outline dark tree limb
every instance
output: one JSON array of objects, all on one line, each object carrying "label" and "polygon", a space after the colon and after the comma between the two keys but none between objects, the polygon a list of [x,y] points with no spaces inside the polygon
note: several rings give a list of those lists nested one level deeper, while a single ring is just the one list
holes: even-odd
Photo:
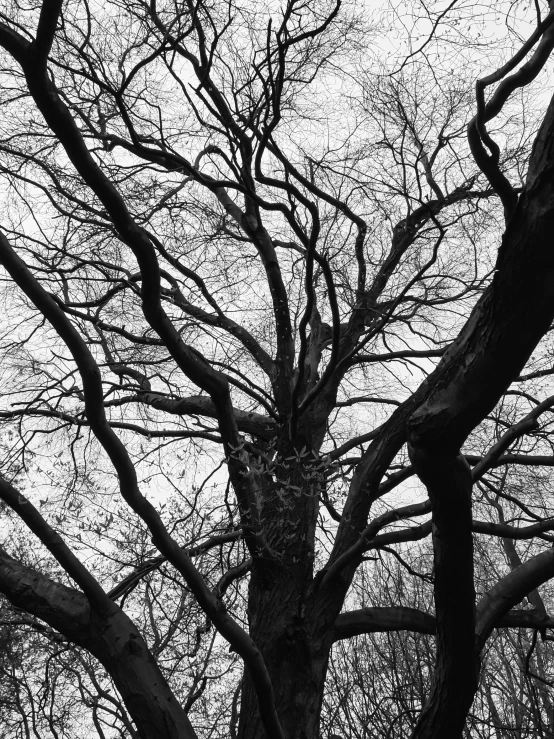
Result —
[{"label": "dark tree limb", "polygon": [[185,712],[173,694],[137,628],[124,612],[112,603],[109,611],[100,612],[91,608],[85,594],[67,587],[34,570],[19,563],[0,548],[0,590],[14,606],[34,615],[62,634],[73,643],[87,650],[102,663],[111,676],[138,730],[141,739],[198,739],[196,734]]},{"label": "dark tree limb", "polygon": [[482,649],[496,622],[508,614],[511,608],[522,600],[525,596],[548,580],[554,577],[554,549],[551,548],[533,557],[514,569],[487,592],[477,604],[476,626],[477,648]]},{"label": "dark tree limb", "polygon": [[[334,641],[345,639],[364,634],[383,632],[395,632],[404,630],[416,633],[436,635],[436,620],[433,615],[414,608],[395,606],[393,607],[366,607],[340,614],[335,621]],[[500,616],[494,623],[493,628],[527,628],[531,629],[544,628],[554,629],[554,617],[546,615],[542,610],[535,609],[531,610],[511,610]]]},{"label": "dark tree limb", "polygon": [[282,731],[275,710],[272,685],[261,653],[243,629],[231,618],[221,600],[215,597],[190,559],[168,532],[157,510],[143,495],[139,488],[135,469],[125,447],[109,425],[105,414],[101,381],[99,369],[86,344],[59,306],[35,279],[27,267],[15,253],[4,236],[0,233],[0,262],[7,270],[16,283],[27,295],[53,326],[70,351],[81,375],[85,400],[85,413],[94,433],[108,455],[118,475],[121,495],[132,510],[144,520],[151,532],[154,544],[182,575],[210,620],[241,656],[256,678],[256,685],[262,720],[271,739],[282,739]]},{"label": "dark tree limb", "polygon": [[[74,167],[87,185],[101,201],[112,220],[120,239],[130,247],[138,263],[142,278],[141,289],[143,313],[147,321],[163,342],[183,373],[210,396],[217,410],[217,418],[225,450],[229,460],[229,470],[244,521],[245,539],[254,557],[263,551],[270,560],[272,553],[264,543],[261,528],[256,522],[257,510],[249,486],[244,456],[232,452],[240,447],[240,439],[234,416],[228,383],[225,377],[214,369],[201,354],[184,343],[175,327],[161,306],[161,273],[154,246],[147,232],[137,224],[131,215],[123,198],[115,186],[100,168],[88,150],[83,137],[45,68],[29,52],[29,42],[17,34],[18,43],[14,46],[13,31],[0,23],[0,44],[14,56],[24,72],[30,94],[52,132],[57,136]],[[117,456],[121,457],[121,449]]]},{"label": "dark tree limb", "polygon": [[497,464],[502,455],[513,442],[525,434],[537,429],[539,425],[537,420],[540,415],[554,406],[554,396],[546,399],[539,404],[522,419],[505,432],[499,440],[479,462],[472,468],[472,477],[474,481],[478,480],[490,469]]}]

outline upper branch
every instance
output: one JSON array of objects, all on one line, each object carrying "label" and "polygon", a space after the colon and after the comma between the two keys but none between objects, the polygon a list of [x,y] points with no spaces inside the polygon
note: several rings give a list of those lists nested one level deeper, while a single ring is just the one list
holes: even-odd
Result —
[{"label": "upper branch", "polygon": [[[517,193],[499,167],[500,150],[486,129],[486,124],[500,113],[509,97],[517,88],[525,86],[535,79],[546,63],[554,47],[554,11],[551,10],[547,17],[540,23],[535,31],[514,57],[497,71],[476,82],[477,113],[468,126],[468,139],[473,156],[477,164],[487,177],[491,185],[499,196],[504,206],[506,221],[511,217],[517,204],[518,198]],[[540,38],[539,46],[531,58],[514,74],[502,80],[526,55]],[[502,81],[489,101],[485,102],[485,88],[500,80]]]},{"label": "upper branch", "polygon": [[[154,245],[147,232],[136,223],[119,191],[98,165],[87,148],[82,135],[47,72],[38,65],[32,55],[23,50],[18,59],[23,69],[31,96],[50,128],[58,138],[73,165],[84,181],[104,205],[121,240],[130,247],[139,265],[142,279],[141,292],[143,313],[148,323],[161,339],[183,373],[211,396],[217,410],[218,422],[226,453],[229,459],[229,471],[244,520],[245,538],[254,557],[261,549],[271,556],[256,522],[257,512],[244,458],[232,453],[240,444],[227,378],[213,368],[199,352],[185,344],[161,304],[161,273]],[[4,37],[0,31],[0,44],[4,45]]]},{"label": "upper branch", "polygon": [[35,59],[38,66],[45,67],[50,50],[53,42],[64,0],[43,0],[35,39],[31,45],[31,53]]},{"label": "upper branch", "polygon": [[31,502],[2,477],[0,477],[0,498],[13,509],[29,528],[49,550],[71,578],[80,586],[92,606],[105,612],[110,610],[109,598],[98,582],[67,546],[59,534],[51,528]]}]

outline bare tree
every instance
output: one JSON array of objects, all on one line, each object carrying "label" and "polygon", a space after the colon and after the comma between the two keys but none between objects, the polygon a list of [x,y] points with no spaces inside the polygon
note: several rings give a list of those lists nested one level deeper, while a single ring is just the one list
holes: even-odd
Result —
[{"label": "bare tree", "polygon": [[[35,629],[55,668],[89,710],[96,732],[150,739],[226,735],[249,739],[317,739],[332,645],[363,634],[388,633],[387,661],[409,658],[418,678],[394,667],[371,687],[360,661],[355,670],[369,705],[387,694],[395,709],[378,713],[390,737],[408,731],[417,739],[461,736],[478,688],[481,656],[499,629],[527,629],[514,654],[529,644],[524,669],[514,672],[514,686],[535,670],[533,726],[549,727],[548,659],[536,642],[553,625],[546,583],[554,576],[551,412],[554,193],[553,106],[543,99],[554,35],[550,5],[493,4],[480,10],[464,3],[385,5],[380,15],[341,1],[269,3],[48,0],[29,6],[13,0],[0,13],[2,112],[0,158],[4,206],[0,236],[3,296],[2,518],[5,540],[0,559],[0,589],[11,606],[7,628]],[[504,730],[501,688],[486,670],[470,724]],[[352,733],[372,714],[349,706]],[[399,32],[411,48],[392,49]],[[67,660],[55,647],[59,638],[68,644]],[[427,556],[413,543],[429,538]],[[62,726],[53,711],[49,731]],[[47,685],[43,696],[62,695]]]}]

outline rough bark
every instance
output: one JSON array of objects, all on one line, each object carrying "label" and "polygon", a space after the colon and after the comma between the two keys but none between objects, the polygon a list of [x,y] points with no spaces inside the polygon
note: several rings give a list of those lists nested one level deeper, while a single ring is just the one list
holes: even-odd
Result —
[{"label": "rough bark", "polygon": [[[253,574],[249,590],[250,633],[263,654],[274,686],[275,704],[286,739],[313,739],[318,736],[319,721],[328,659],[328,650],[319,651],[315,647],[309,621],[305,615],[305,598],[294,584],[295,575],[293,571],[288,573],[282,572],[279,584],[268,585]],[[245,674],[238,735],[239,739],[264,739],[265,735],[257,709],[254,688],[251,677]]]},{"label": "rough bark", "polygon": [[[266,529],[268,541],[276,557],[272,560],[257,559],[254,564],[249,585],[248,604],[249,633],[264,657],[273,687],[277,714],[287,739],[310,739],[317,736],[328,656],[328,646],[321,651],[317,647],[310,610],[313,575],[315,529],[318,512],[319,478],[310,467],[311,453],[297,460],[294,448],[285,442],[281,445],[281,460],[275,472],[276,482],[269,482],[263,496],[262,522]],[[265,736],[256,703],[255,684],[251,676],[245,673],[241,701],[241,712],[238,735],[240,739],[261,739]],[[300,444],[307,447],[307,433]]]}]

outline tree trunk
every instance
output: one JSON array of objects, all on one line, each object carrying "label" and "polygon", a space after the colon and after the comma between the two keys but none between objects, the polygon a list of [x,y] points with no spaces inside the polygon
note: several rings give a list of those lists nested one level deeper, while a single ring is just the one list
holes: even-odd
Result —
[{"label": "tree trunk", "polygon": [[[286,739],[317,739],[320,714],[329,653],[332,642],[334,616],[326,630],[325,646],[319,648],[314,645],[323,643],[315,635],[319,620],[312,618],[314,541],[320,493],[323,480],[318,459],[312,452],[323,434],[314,419],[307,429],[305,420],[301,425],[294,446],[286,437],[280,440],[273,480],[268,478],[263,494],[261,520],[267,542],[275,557],[270,561],[259,559],[255,562],[249,585],[248,600],[249,634],[262,654],[272,683],[277,714]],[[252,677],[246,669],[242,690],[238,739],[265,739]]]},{"label": "tree trunk", "polygon": [[461,736],[466,718],[478,686],[478,663],[475,645],[475,595],[473,577],[473,551],[471,527],[471,501],[472,481],[470,469],[462,456],[449,454],[434,446],[432,451],[411,447],[410,455],[418,475],[427,488],[432,506],[432,527],[434,558],[434,589],[436,612],[437,653],[435,670],[429,698],[414,730],[413,739],[451,739]]},{"label": "tree trunk", "polygon": [[[249,593],[249,615],[251,636],[261,650],[273,684],[277,711],[286,739],[316,739],[319,735],[319,722],[330,646],[332,639],[330,634],[325,646],[318,648],[314,647],[314,636],[308,630],[306,615],[306,589],[296,588],[294,568],[287,572],[284,567],[278,580],[269,586],[264,577],[252,575]],[[238,739],[266,739],[260,719],[254,687],[250,676],[246,672],[242,694]]]}]

